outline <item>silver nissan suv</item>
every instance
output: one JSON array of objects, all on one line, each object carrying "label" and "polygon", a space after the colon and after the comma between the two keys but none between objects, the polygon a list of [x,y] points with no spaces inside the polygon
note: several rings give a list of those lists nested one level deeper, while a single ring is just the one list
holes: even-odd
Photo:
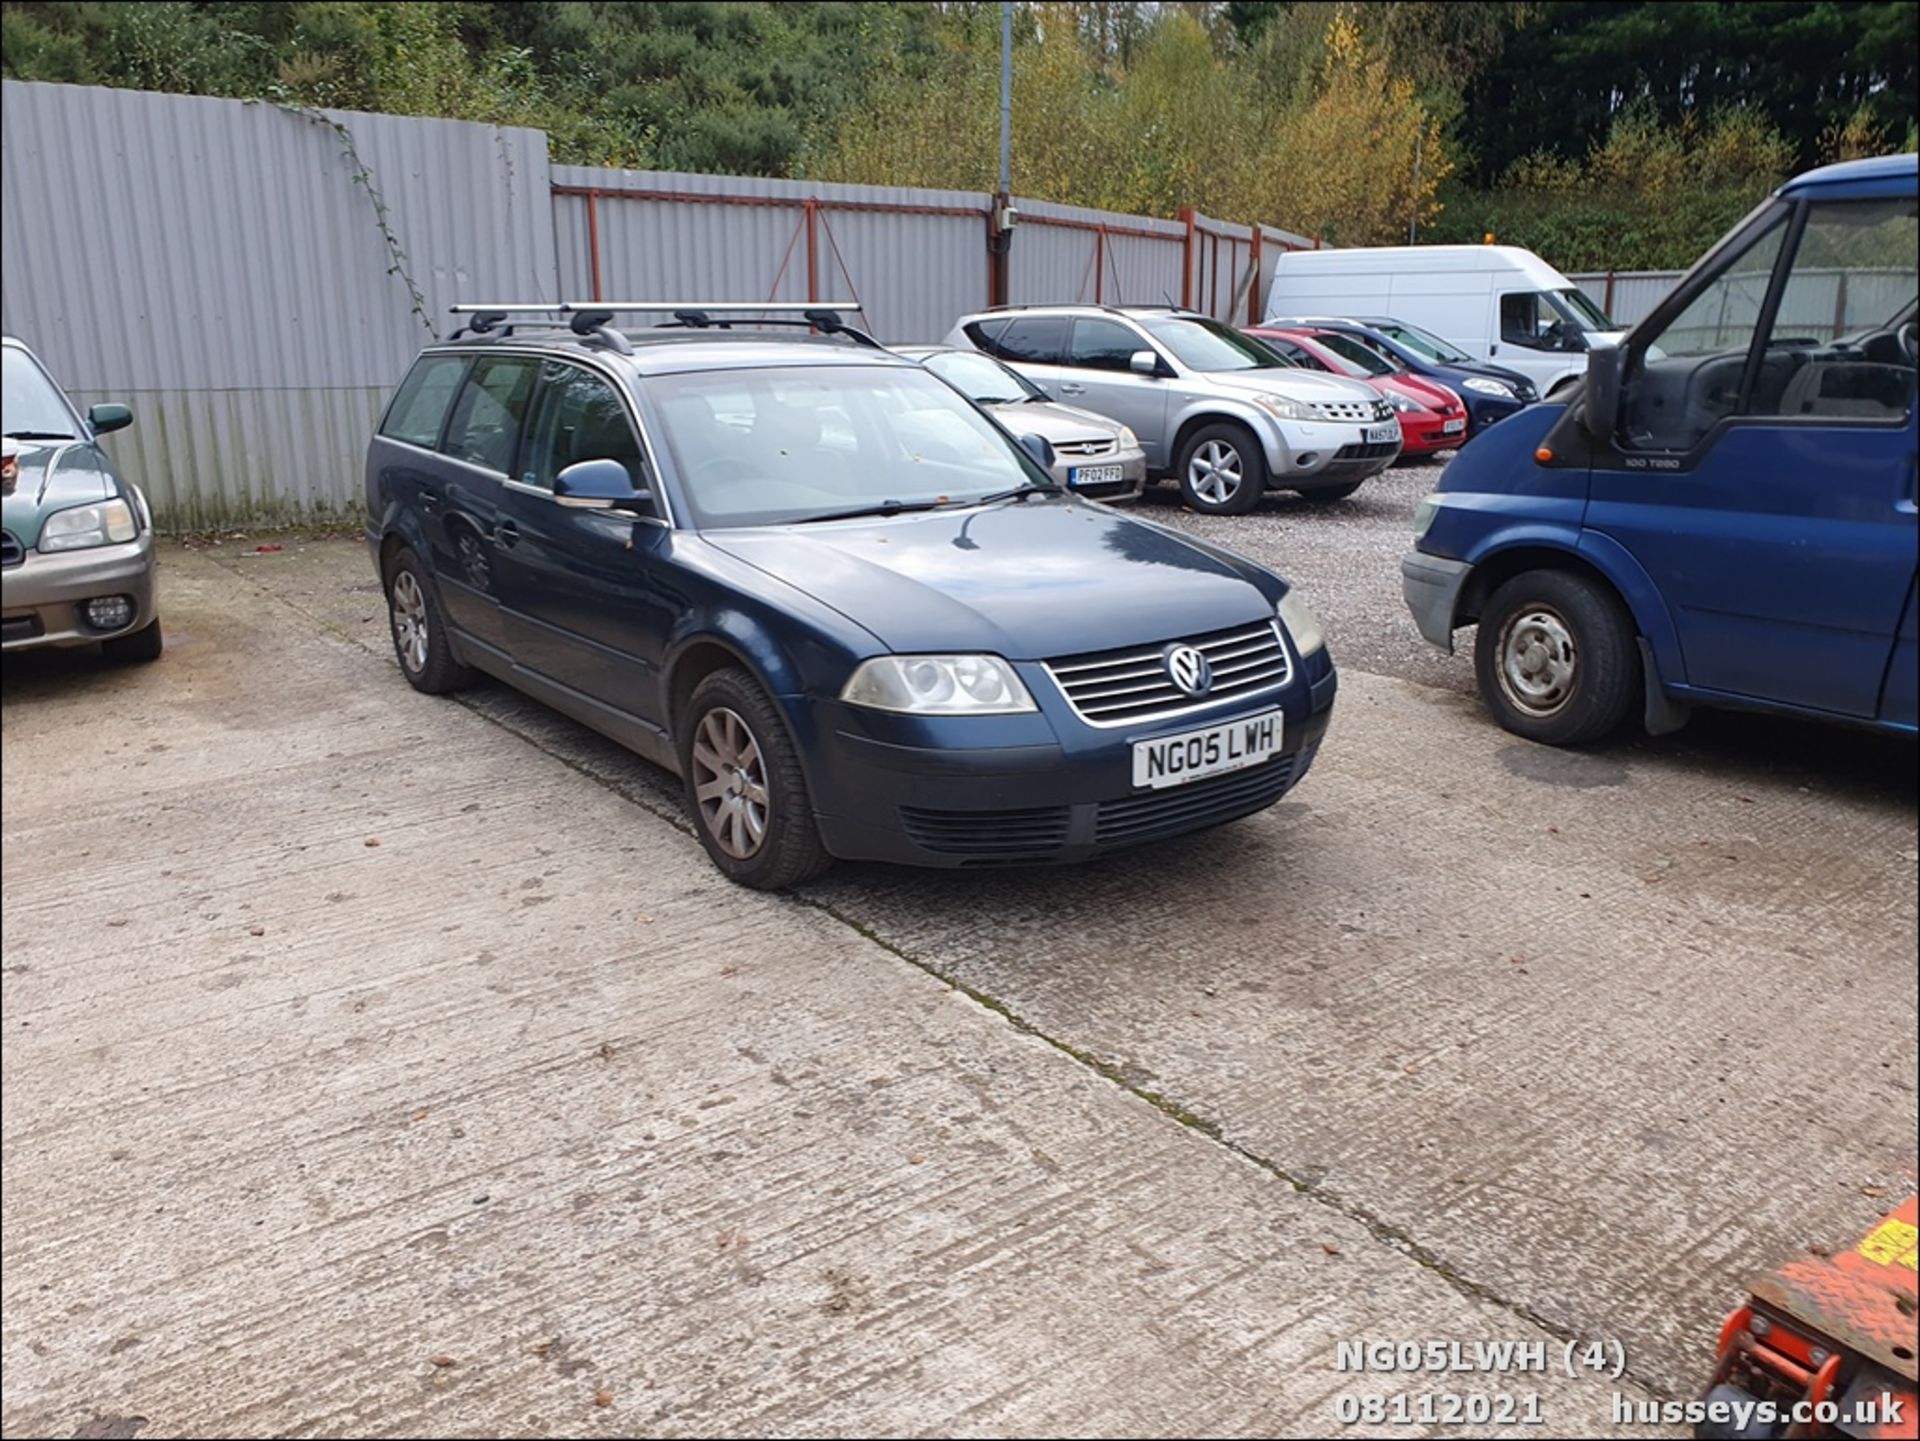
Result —
[{"label": "silver nissan suv", "polygon": [[1058,401],[1101,414],[1130,427],[1140,439],[1150,474],[1175,476],[1187,506],[1204,513],[1237,514],[1251,510],[1267,490],[1291,490],[1315,501],[1344,499],[1397,458],[1403,438],[1391,406],[1363,383],[1296,367],[1263,343],[1209,317],[1183,309],[1053,305],[998,308],[963,317],[946,339],[949,345],[970,347],[998,357]]}]

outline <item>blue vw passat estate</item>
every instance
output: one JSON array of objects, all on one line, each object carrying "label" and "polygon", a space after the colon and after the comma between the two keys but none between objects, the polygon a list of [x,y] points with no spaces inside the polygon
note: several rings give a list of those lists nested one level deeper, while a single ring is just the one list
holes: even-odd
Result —
[{"label": "blue vw passat estate", "polygon": [[1336,678],[1317,623],[1280,577],[1230,552],[1079,498],[1050,480],[1044,439],[1014,436],[940,380],[818,309],[784,333],[758,322],[684,310],[669,324],[623,334],[583,307],[563,326],[497,307],[417,359],[382,418],[367,461],[368,538],[388,601],[400,668],[417,690],[447,692],[483,671],[584,722],[679,775],[704,848],[730,879],[759,889],[793,885],[842,857],[948,867],[1079,860],[1200,830],[1269,807],[1306,773],[1329,720]]}]

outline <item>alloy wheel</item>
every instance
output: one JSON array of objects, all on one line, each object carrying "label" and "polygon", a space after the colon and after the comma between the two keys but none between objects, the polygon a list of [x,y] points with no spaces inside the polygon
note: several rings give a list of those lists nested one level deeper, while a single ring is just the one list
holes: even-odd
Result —
[{"label": "alloy wheel", "polygon": [[771,815],[771,802],[761,749],[743,717],[728,707],[715,707],[703,716],[696,731],[692,748],[693,780],[701,820],[708,833],[726,854],[741,861],[753,857],[764,843]]},{"label": "alloy wheel", "polygon": [[429,615],[426,599],[417,579],[409,570],[402,569],[396,574],[391,591],[392,620],[397,652],[409,672],[419,674],[426,666],[429,647]]},{"label": "alloy wheel", "polygon": [[1208,440],[1198,448],[1189,462],[1188,475],[1189,486],[1195,496],[1212,505],[1226,505],[1238,492],[1244,480],[1243,462],[1236,448],[1223,440]]}]

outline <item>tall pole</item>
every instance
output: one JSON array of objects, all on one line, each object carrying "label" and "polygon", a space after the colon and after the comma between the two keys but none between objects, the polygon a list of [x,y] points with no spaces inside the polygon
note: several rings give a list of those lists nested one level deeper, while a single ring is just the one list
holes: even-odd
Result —
[{"label": "tall pole", "polygon": [[1413,164],[1413,174],[1412,193],[1410,198],[1409,245],[1416,244],[1418,197],[1423,131],[1416,131],[1416,146]]},{"label": "tall pole", "polygon": [[999,189],[1003,196],[1010,193],[1010,150],[1012,107],[1012,0],[1003,0],[1002,7],[1000,110],[1000,144]]},{"label": "tall pole", "polygon": [[989,270],[989,305],[1004,305],[1010,301],[1009,255],[1012,236],[1011,173],[1012,69],[1012,28],[1013,6],[1010,0],[1002,0],[999,185],[988,227]]}]

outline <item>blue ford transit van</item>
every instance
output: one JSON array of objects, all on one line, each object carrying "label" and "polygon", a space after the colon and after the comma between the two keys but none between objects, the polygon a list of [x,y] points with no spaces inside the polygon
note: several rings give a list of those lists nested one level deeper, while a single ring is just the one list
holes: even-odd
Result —
[{"label": "blue ford transit van", "polygon": [[1534,405],[1462,451],[1416,514],[1416,549],[1402,561],[1405,598],[1425,638],[1451,651],[1456,630],[1476,625],[1476,674],[1484,702],[1507,730],[1549,744],[1598,742],[1637,714],[1654,735],[1678,728],[1694,706],[1728,706],[1818,717],[1911,734],[1916,730],[1916,255],[1916,156],[1909,154],[1827,166],[1789,181],[1712,249],[1618,345],[1595,345],[1582,387],[1563,404]]}]

